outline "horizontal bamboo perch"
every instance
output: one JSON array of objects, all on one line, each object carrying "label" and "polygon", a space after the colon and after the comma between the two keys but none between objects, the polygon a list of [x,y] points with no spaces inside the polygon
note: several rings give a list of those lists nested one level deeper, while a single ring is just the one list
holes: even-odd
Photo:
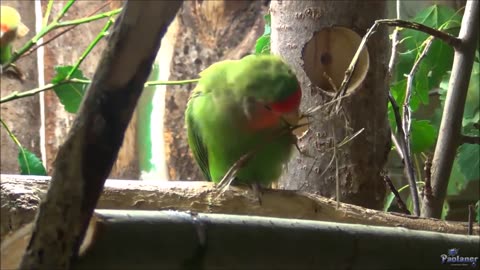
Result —
[{"label": "horizontal bamboo perch", "polygon": [[[395,227],[401,227],[410,229],[459,234],[467,234],[468,228],[468,223],[444,221],[435,219],[413,217],[400,214],[392,214],[342,203],[338,207],[335,201],[320,196],[292,191],[280,190],[266,190],[262,197],[262,205],[259,205],[257,199],[251,190],[246,188],[232,187],[221,196],[215,199],[217,192],[210,182],[147,181],[107,180],[104,191],[97,206],[101,209],[160,210],[169,210],[261,216],[315,220],[335,222]],[[1,234],[2,238],[9,232],[32,221],[40,199],[48,187],[50,177],[8,175],[1,175]],[[474,224],[473,234],[480,235],[480,229],[478,224]]]},{"label": "horizontal bamboo perch", "polygon": [[[203,214],[169,211],[101,210],[97,210],[87,231],[86,237],[81,247],[79,259],[72,264],[72,269],[227,269],[390,269],[432,269],[449,268],[449,264],[442,265],[441,254],[448,254],[449,249],[458,247],[460,256],[471,257],[474,261],[480,250],[480,237],[435,233],[394,228],[289,219],[217,214]],[[15,247],[21,254],[21,246],[26,244],[28,237],[28,230],[23,230],[23,235],[16,237],[19,241],[15,243],[9,239],[2,248],[2,254],[14,253],[6,259],[14,264],[3,266],[14,267]],[[13,248],[8,250],[7,244]]]}]

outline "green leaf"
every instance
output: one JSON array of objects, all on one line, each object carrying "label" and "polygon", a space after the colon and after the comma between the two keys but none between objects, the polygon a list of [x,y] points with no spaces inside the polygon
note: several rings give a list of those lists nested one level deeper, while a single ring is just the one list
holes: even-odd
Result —
[{"label": "green leaf", "polygon": [[[75,83],[65,83],[67,84],[62,84],[53,88],[57,96],[67,112],[73,113],[77,112],[87,88],[87,84]],[[52,81],[53,84],[59,83],[65,80],[68,74],[72,68],[72,66],[56,66],[55,68],[56,74]],[[76,78],[77,79],[87,79],[83,74],[81,70],[77,69],[71,76],[70,79]]]},{"label": "green leaf", "polygon": [[459,147],[458,151],[458,155],[457,157],[461,172],[464,176],[466,181],[476,181],[480,180],[480,145],[476,144],[464,144]]},{"label": "green leaf", "polygon": [[[467,134],[471,132],[471,130],[479,130],[474,128],[473,129],[473,124],[480,122],[480,77],[480,63],[474,62],[470,79],[465,106],[462,123],[463,128],[463,132]],[[447,73],[443,78],[440,84],[439,91],[441,103],[440,114],[442,113],[445,99],[447,94],[450,77],[450,73]],[[439,120],[438,123],[439,126]]]},{"label": "green leaf", "polygon": [[42,163],[42,162],[36,155],[25,148],[21,147],[20,149],[19,147],[18,160],[21,174],[24,175],[39,175],[43,176],[47,175],[46,171]]},{"label": "green leaf", "polygon": [[271,23],[272,23],[270,12],[263,17],[265,20],[265,31],[264,31],[262,36],[258,38],[256,43],[255,44],[255,54],[270,54],[270,34],[272,31]]},{"label": "green leaf", "polygon": [[436,140],[437,134],[436,130],[430,123],[430,121],[426,120],[413,120],[411,128],[411,145],[413,153],[420,153],[425,151],[431,148],[434,144]]},{"label": "green leaf", "polygon": [[[419,100],[424,104],[428,104],[428,92],[433,88],[438,86],[443,77],[451,68],[453,61],[453,50],[451,47],[439,40],[434,40],[427,55],[422,61],[416,74],[414,80],[414,95],[418,95]],[[400,32],[402,39],[403,52],[399,54],[399,61],[397,65],[394,78],[399,81],[404,79],[404,75],[409,73],[414,63],[419,56],[425,46],[424,42],[428,38],[428,34],[409,29]],[[433,5],[419,12],[413,20],[413,21],[438,29],[440,29],[454,35],[458,34],[461,21],[461,15],[449,7],[445,6]]]},{"label": "green leaf", "polygon": [[[400,114],[402,114],[402,107],[405,100],[407,82],[407,78],[399,81],[392,84],[391,87],[391,91],[393,96],[397,102],[397,103],[400,108]],[[414,91],[411,97],[410,102],[410,107],[412,111],[416,111],[419,107],[421,101],[420,100],[420,96],[415,93],[415,91]]]},{"label": "green leaf", "polygon": [[461,171],[460,172],[460,167],[457,161],[455,159],[449,179],[449,181],[447,189],[447,195],[450,196],[454,196],[459,195],[462,190],[463,190],[465,186],[465,182],[464,177]]},{"label": "green leaf", "polygon": [[260,37],[257,39],[255,47],[255,54],[270,54],[270,44],[271,24],[271,16],[269,13],[264,16],[265,21],[265,25],[264,34]]},{"label": "green leaf", "polygon": [[450,207],[448,202],[446,200],[443,205],[441,217],[442,220],[445,220],[448,215],[449,211],[450,211]]},{"label": "green leaf", "polygon": [[[394,99],[399,107],[399,111],[401,118],[403,111],[403,104],[405,99],[407,79],[404,79],[399,81],[392,84],[390,90]],[[397,132],[397,127],[394,113],[393,108],[389,101],[388,106],[388,116],[390,125],[393,132]],[[420,103],[420,96],[413,94],[410,101],[410,107],[412,111],[416,111],[419,107]]]},{"label": "green leaf", "polygon": [[474,62],[470,79],[467,95],[462,124],[464,128],[470,124],[477,123],[480,121],[480,77],[480,63]]},{"label": "green leaf", "polygon": [[263,36],[264,35],[270,35],[271,33],[271,17],[270,13],[269,13],[264,16],[265,24],[265,28]]},{"label": "green leaf", "polygon": [[389,209],[392,204],[392,203],[395,198],[395,196],[393,192],[389,192],[389,193],[385,200],[384,207],[384,212],[388,212]]},{"label": "green leaf", "polygon": [[258,54],[269,54],[270,52],[270,35],[266,35],[262,36],[258,39],[257,40],[255,47],[255,53]]}]

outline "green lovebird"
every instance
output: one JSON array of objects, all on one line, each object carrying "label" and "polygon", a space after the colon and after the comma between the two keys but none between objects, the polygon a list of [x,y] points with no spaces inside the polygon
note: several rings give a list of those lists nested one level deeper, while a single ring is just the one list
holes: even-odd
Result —
[{"label": "green lovebird", "polygon": [[17,10],[11,7],[2,5],[0,8],[0,15],[1,19],[0,28],[0,64],[3,64],[9,60],[10,60],[12,53],[12,42],[18,37],[22,37],[27,34],[29,30],[21,21],[21,17]]},{"label": "green lovebird", "polygon": [[235,182],[244,184],[266,186],[279,178],[282,172],[282,165],[288,161],[293,150],[296,138],[289,127],[296,125],[300,119],[299,107],[302,94],[300,86],[294,73],[280,57],[272,55],[250,55],[238,60],[228,60],[215,63],[200,73],[200,78],[188,101],[185,117],[187,128],[189,145],[195,159],[206,178],[210,181],[218,183],[232,166],[243,156],[251,152],[251,156],[245,164],[237,172]]}]

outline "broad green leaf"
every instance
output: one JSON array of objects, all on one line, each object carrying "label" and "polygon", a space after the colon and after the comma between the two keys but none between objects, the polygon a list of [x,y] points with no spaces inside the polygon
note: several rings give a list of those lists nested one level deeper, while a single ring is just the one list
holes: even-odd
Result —
[{"label": "broad green leaf", "polygon": [[[451,47],[439,40],[435,40],[432,44],[428,53],[420,64],[419,68],[414,81],[415,89],[415,93],[423,104],[428,104],[428,93],[432,88],[437,87],[445,73],[450,70],[453,62],[453,50]],[[396,67],[395,80],[403,80],[404,75],[409,73],[414,63],[424,48],[424,41],[428,38],[428,34],[409,29],[400,32],[403,42],[401,43],[402,51],[399,55],[399,61]],[[419,12],[413,21],[438,29],[440,29],[454,35],[458,34],[459,28],[461,21],[461,14],[446,6],[433,5]]]},{"label": "broad green leaf", "polygon": [[429,80],[429,72],[430,72],[426,65],[420,65],[419,68],[416,73],[414,78],[414,82],[412,92],[414,96],[418,98],[419,102],[420,103],[427,105],[429,102],[429,92],[432,87],[431,86]]},{"label": "broad green leaf", "polygon": [[28,150],[27,149],[22,147],[23,148],[19,148],[18,159],[21,174],[24,175],[39,175],[43,176],[47,175],[46,171],[43,165],[41,160],[33,153]]},{"label": "broad green leaf", "polygon": [[[87,84],[75,83],[67,83],[54,87],[54,90],[61,103],[63,104],[66,111],[72,113],[76,113],[79,107],[87,88]],[[59,83],[65,80],[68,74],[72,68],[72,66],[55,66],[56,76],[52,79],[52,83]],[[83,74],[81,70],[77,69],[70,78],[83,79],[87,79]]]},{"label": "broad green leaf", "polygon": [[478,123],[480,119],[480,82],[479,84],[480,76],[480,63],[474,61],[474,63],[468,89],[463,118],[463,122],[462,123],[465,128],[469,124]]},{"label": "broad green leaf", "polygon": [[395,196],[393,192],[389,192],[389,193],[385,200],[384,207],[384,212],[388,212],[389,209],[392,204],[392,203],[395,198]]},{"label": "broad green leaf", "polygon": [[450,208],[449,204],[446,200],[443,205],[441,217],[442,220],[445,220],[448,215]]},{"label": "broad green leaf", "polygon": [[464,144],[459,147],[458,151],[458,155],[457,157],[461,172],[465,178],[465,181],[480,181],[480,145],[476,144]]},{"label": "broad green leaf", "polygon": [[255,53],[258,54],[269,54],[270,52],[270,35],[266,35],[262,36],[258,39],[257,40],[255,47]]},{"label": "broad green leaf", "polygon": [[265,24],[265,28],[263,36],[264,35],[270,35],[271,33],[271,17],[270,13],[269,13],[264,16]]},{"label": "broad green leaf", "polygon": [[[464,112],[462,124],[464,133],[468,133],[472,128],[473,124],[480,122],[480,85],[479,81],[480,73],[480,63],[474,62],[468,90],[467,95]],[[439,91],[442,108],[440,108],[440,115],[443,110],[444,103],[449,85],[450,73],[447,73],[443,78],[440,84]]]},{"label": "broad green leaf", "polygon": [[[400,108],[400,113],[402,113],[402,107],[405,100],[407,82],[407,78],[402,80],[395,83],[391,85],[391,89],[392,95],[395,99],[397,103]],[[410,103],[410,107],[412,111],[416,111],[418,108],[420,104],[420,97],[414,92],[411,97]]]},{"label": "broad green leaf", "polygon": [[[389,193],[385,200],[384,205],[384,211],[387,212],[391,206],[395,197],[394,193],[393,192],[389,192]],[[411,213],[413,210],[413,205],[410,194],[407,198],[407,208]],[[409,193],[409,184],[407,184],[397,189],[398,193],[400,194],[405,191],[408,191]],[[417,189],[420,189],[425,183],[421,181],[418,181],[417,184]]]},{"label": "broad green leaf", "polygon": [[420,153],[425,151],[432,147],[434,144],[437,136],[435,128],[430,124],[430,121],[426,120],[413,120],[411,128],[411,145],[413,153]]},{"label": "broad green leaf", "polygon": [[447,189],[447,195],[450,196],[455,196],[457,195],[464,189],[465,185],[464,177],[461,171],[460,172],[460,167],[457,161],[455,159],[449,179],[449,181]]},{"label": "broad green leaf", "polygon": [[[399,107],[400,118],[402,117],[403,109],[403,104],[405,101],[406,88],[407,80],[403,78],[403,80],[396,82],[392,84],[390,90],[394,99]],[[393,132],[397,131],[396,119],[394,113],[393,108],[389,101],[388,106],[388,116],[390,125]],[[420,99],[418,95],[413,94],[410,101],[410,107],[412,111],[417,110],[420,104]]]},{"label": "broad green leaf", "polygon": [[271,16],[269,13],[264,16],[265,21],[265,25],[264,34],[260,37],[257,39],[255,47],[255,53],[258,54],[270,54],[270,44],[271,24]]}]

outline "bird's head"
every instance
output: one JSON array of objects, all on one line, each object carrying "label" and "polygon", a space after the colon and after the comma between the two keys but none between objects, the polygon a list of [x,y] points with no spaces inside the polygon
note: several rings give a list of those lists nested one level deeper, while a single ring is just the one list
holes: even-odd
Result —
[{"label": "bird's head", "polygon": [[0,46],[4,46],[9,44],[18,37],[21,37],[27,34],[29,30],[21,21],[20,15],[16,9],[11,7],[2,5],[0,8]]},{"label": "bird's head", "polygon": [[255,116],[254,121],[256,127],[265,127],[276,124],[283,119],[291,125],[296,125],[300,117],[299,109],[302,95],[302,91],[299,83],[294,73],[291,69],[280,57],[272,55],[253,55],[246,57],[239,61],[238,74],[238,78],[245,78],[234,80],[240,84],[238,89],[244,89],[240,96],[247,97],[251,106],[249,111],[254,111]]}]

